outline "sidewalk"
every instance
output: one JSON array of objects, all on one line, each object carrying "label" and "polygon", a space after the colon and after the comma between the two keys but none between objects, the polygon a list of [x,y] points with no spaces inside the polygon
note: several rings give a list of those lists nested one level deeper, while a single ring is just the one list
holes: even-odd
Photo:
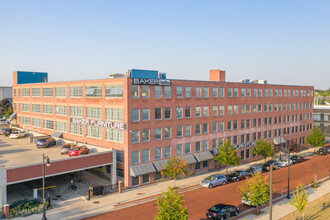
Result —
[{"label": "sidewalk", "polygon": [[[64,219],[81,219],[116,210],[148,201],[154,200],[156,195],[158,195],[167,190],[168,186],[173,186],[174,181],[170,180],[136,188],[125,190],[122,194],[116,193],[101,197],[92,198],[90,201],[86,201],[84,197],[80,197],[69,200],[56,202],[53,209],[47,211],[47,219],[51,220]],[[176,181],[176,186],[180,188],[188,188],[192,189],[198,187],[200,182],[208,176],[215,173],[225,174],[226,170],[222,168],[221,170],[215,171],[200,175],[197,175],[182,179]],[[251,166],[259,165],[263,164],[264,160],[261,160],[252,162],[241,165],[237,167],[230,167],[229,172],[239,169],[246,169]],[[36,214],[31,216],[16,218],[15,219],[23,220],[42,219],[42,214]],[[314,149],[309,149],[298,153],[308,156]]]},{"label": "sidewalk", "polygon": [[[273,204],[272,213],[272,219],[279,219],[297,210],[294,206],[287,204],[291,200],[285,199],[284,200]],[[309,188],[307,189],[308,197],[310,203],[319,198],[330,192],[330,180],[327,180],[319,185],[321,186],[317,188]],[[248,215],[243,217],[243,219],[254,220],[258,219],[259,220],[268,220],[269,218],[269,206],[268,206],[260,211],[264,212],[258,216],[251,214]],[[290,198],[293,198],[292,194]]]}]

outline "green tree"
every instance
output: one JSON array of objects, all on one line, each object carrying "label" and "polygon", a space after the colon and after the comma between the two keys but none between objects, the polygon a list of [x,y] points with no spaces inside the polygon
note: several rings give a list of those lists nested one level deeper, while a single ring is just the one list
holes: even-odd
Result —
[{"label": "green tree", "polygon": [[176,180],[179,176],[182,178],[188,177],[190,174],[188,161],[187,160],[180,157],[171,157],[168,161],[166,166],[161,172],[161,174],[169,177],[172,179],[174,179],[174,189],[176,185]]},{"label": "green tree", "polygon": [[259,206],[265,204],[269,202],[270,196],[270,187],[266,180],[266,179],[267,178],[260,175],[262,174],[258,173],[253,176],[253,177],[248,179],[239,187],[239,191],[241,198],[247,202],[252,206],[258,207],[257,208],[257,214],[259,214]]},{"label": "green tree", "polygon": [[315,153],[315,148],[316,146],[319,147],[324,145],[325,141],[325,136],[321,130],[318,126],[314,126],[313,131],[312,129],[311,135],[307,137],[307,143],[313,146]]},{"label": "green tree", "polygon": [[5,117],[8,118],[10,117],[13,112],[13,111],[12,107],[9,107],[5,113]]},{"label": "green tree", "polygon": [[188,209],[183,207],[184,202],[183,197],[183,195],[178,195],[178,191],[174,189],[169,186],[167,192],[162,192],[162,196],[157,197],[158,213],[155,219],[158,220],[185,220],[189,218]]},{"label": "green tree", "polygon": [[237,151],[231,143],[229,139],[228,139],[221,148],[219,145],[218,150],[218,155],[214,158],[217,163],[221,164],[226,166],[226,173],[228,176],[228,167],[232,165],[236,165],[236,166],[240,164],[240,157],[237,156]]},{"label": "green tree", "polygon": [[309,202],[308,198],[307,197],[307,191],[304,189],[302,184],[299,184],[296,188],[296,193],[297,194],[293,193],[293,197],[289,203],[289,204],[293,206],[301,213],[302,213],[302,219],[304,219],[304,210],[307,205]]},{"label": "green tree", "polygon": [[256,144],[256,148],[253,149],[254,154],[261,156],[264,158],[266,164],[266,162],[267,157],[273,157],[275,156],[275,152],[273,147],[271,143],[264,140],[265,139],[260,138],[257,142]]}]

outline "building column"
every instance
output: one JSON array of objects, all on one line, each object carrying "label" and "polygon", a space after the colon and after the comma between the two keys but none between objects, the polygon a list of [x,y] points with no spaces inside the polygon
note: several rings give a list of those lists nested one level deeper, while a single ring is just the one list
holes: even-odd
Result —
[{"label": "building column", "polygon": [[113,149],[113,153],[112,168],[112,172],[111,170],[112,175],[111,180],[112,178],[112,188],[115,189],[116,189],[117,185],[117,174],[116,176],[117,166],[116,151],[117,150]]},{"label": "building column", "polygon": [[4,213],[4,205],[7,204],[7,190],[6,186],[7,182],[6,170],[4,165],[1,165],[0,168],[0,197],[1,204],[0,202],[2,213]]}]

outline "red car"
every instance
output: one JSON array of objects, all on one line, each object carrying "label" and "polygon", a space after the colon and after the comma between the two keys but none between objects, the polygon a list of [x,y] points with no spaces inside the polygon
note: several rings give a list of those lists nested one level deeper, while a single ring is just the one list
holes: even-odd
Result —
[{"label": "red car", "polygon": [[69,155],[70,157],[73,156],[78,156],[83,154],[87,154],[89,153],[89,149],[85,146],[77,146],[73,148],[69,151]]}]

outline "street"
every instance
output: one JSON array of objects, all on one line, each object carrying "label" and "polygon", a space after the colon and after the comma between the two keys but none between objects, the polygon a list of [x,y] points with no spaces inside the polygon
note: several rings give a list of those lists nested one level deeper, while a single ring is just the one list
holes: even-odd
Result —
[{"label": "street", "polygon": [[[240,211],[241,212],[250,208],[248,206],[242,205],[238,190],[238,186],[242,184],[243,180],[239,182],[229,183],[227,185],[216,187],[212,189],[200,188],[183,193],[185,202],[184,206],[188,207],[190,219],[207,219],[204,212],[213,205],[217,203],[225,203],[234,205],[239,207]],[[309,184],[314,177],[314,170],[316,170],[317,178],[321,179],[329,175],[330,161],[330,155],[325,156],[316,156],[309,159],[304,162],[290,166],[290,191],[294,190],[296,186],[300,183],[305,185]],[[96,220],[107,219],[127,219],[146,220],[153,219],[157,213],[157,207],[156,200],[103,214],[86,219]],[[283,187],[284,197],[287,191],[287,184],[288,168],[283,168],[274,172],[273,181],[274,192],[272,197],[275,198],[281,196]],[[269,172],[261,174],[264,175],[269,176]]]}]

